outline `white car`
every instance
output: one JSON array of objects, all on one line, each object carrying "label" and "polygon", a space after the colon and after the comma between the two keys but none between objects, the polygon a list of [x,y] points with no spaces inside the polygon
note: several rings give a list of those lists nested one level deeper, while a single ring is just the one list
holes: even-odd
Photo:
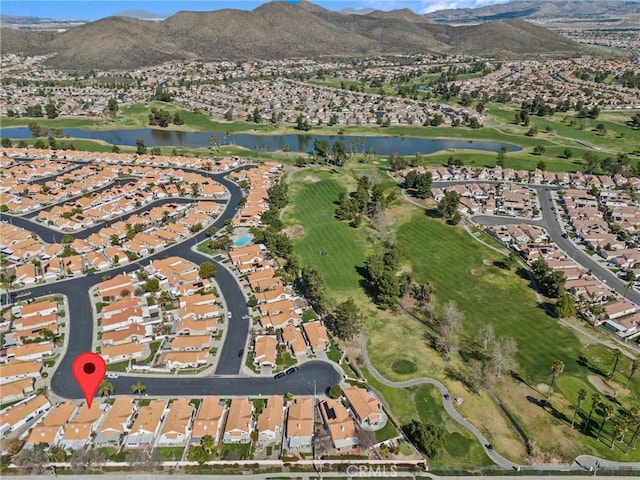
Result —
[{"label": "white car", "polygon": [[117,379],[119,375],[116,373],[108,373],[106,376],[107,378],[112,379]]},{"label": "white car", "polygon": [[230,310],[227,315],[229,319],[230,318],[232,317],[232,314]]}]

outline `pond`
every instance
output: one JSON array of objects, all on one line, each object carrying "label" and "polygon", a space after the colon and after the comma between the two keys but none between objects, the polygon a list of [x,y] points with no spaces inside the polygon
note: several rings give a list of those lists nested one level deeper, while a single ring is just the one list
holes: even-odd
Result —
[{"label": "pond", "polygon": [[[427,154],[450,149],[470,149],[497,152],[504,144],[512,151],[522,150],[519,146],[496,141],[434,139],[399,136],[370,136],[302,134],[268,135],[241,133],[226,134],[221,132],[189,132],[172,130],[140,129],[92,131],[75,128],[63,128],[62,137],[102,140],[110,144],[136,146],[136,140],[141,139],[147,147],[161,146],[192,147],[206,147],[210,145],[209,137],[215,136],[218,145],[236,145],[256,151],[273,152],[287,150],[297,152],[312,152],[315,139],[327,140],[332,144],[341,139],[344,143],[346,152],[364,153],[370,150],[377,155],[389,155],[394,153],[400,155],[413,155],[417,152]],[[8,137],[12,139],[22,139],[31,138],[30,130],[26,127],[0,129],[0,137]]]}]

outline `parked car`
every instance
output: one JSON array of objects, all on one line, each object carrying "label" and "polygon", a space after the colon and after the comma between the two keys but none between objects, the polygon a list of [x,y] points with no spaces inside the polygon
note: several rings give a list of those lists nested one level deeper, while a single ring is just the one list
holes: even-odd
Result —
[{"label": "parked car", "polygon": [[293,366],[295,367],[290,367],[290,368],[286,370],[286,375],[289,375],[298,371],[298,367]]},{"label": "parked car", "polygon": [[274,379],[279,379],[285,377],[285,372],[281,372],[277,374],[274,377]]},{"label": "parked car", "polygon": [[120,376],[116,373],[108,373],[106,376],[107,378],[112,379],[116,379]]},{"label": "parked car", "polygon": [[228,318],[232,318],[232,314],[230,310],[227,314]]}]

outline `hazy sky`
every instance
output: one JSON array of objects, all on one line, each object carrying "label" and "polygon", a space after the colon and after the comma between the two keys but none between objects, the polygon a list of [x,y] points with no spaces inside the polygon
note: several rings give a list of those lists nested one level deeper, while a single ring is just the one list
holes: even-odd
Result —
[{"label": "hazy sky", "polygon": [[[170,15],[180,10],[195,11],[207,11],[225,8],[231,8],[251,10],[262,4],[265,0],[159,0],[152,1],[146,0],[99,0],[95,1],[79,0],[0,0],[0,13],[8,15],[28,15],[49,18],[93,20],[127,10],[144,10],[164,15]],[[425,13],[448,8],[479,7],[492,4],[507,3],[508,0],[316,0],[312,2],[331,10],[338,10],[342,8],[373,8],[383,10],[390,10],[400,8],[409,8],[418,13]]]}]

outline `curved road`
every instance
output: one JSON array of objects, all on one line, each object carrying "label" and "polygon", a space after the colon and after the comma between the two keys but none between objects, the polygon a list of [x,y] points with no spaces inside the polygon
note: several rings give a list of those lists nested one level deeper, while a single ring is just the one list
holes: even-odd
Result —
[{"label": "curved road", "polygon": [[[204,394],[235,395],[266,395],[278,393],[312,394],[313,387],[308,385],[315,379],[318,391],[324,391],[341,380],[342,375],[331,363],[320,361],[309,362],[300,366],[298,371],[279,380],[268,377],[238,377],[242,361],[239,351],[245,348],[250,327],[246,302],[243,292],[235,277],[223,266],[211,259],[192,250],[193,245],[204,240],[208,235],[202,231],[194,236],[145,258],[122,267],[100,272],[100,276],[88,276],[68,279],[48,284],[37,285],[14,291],[14,293],[29,292],[20,300],[25,300],[51,294],[62,294],[67,297],[69,308],[69,324],[66,350],[51,378],[51,388],[54,393],[64,398],[84,398],[72,375],[72,362],[80,353],[90,350],[94,334],[94,323],[88,289],[101,282],[101,276],[107,274],[113,276],[134,271],[143,263],[167,256],[179,256],[200,265],[203,261],[214,261],[217,265],[216,280],[232,317],[227,320],[225,341],[222,349],[218,354],[218,362],[215,376],[134,376],[124,375],[112,380],[117,393],[130,392],[131,385],[142,379],[147,395],[200,395]],[[226,220],[232,218],[242,196],[242,191],[237,185],[223,177],[229,173],[216,174],[193,170],[213,178],[228,189],[230,196],[225,209],[216,219],[213,225],[218,228],[224,226]],[[33,224],[32,230],[44,239],[55,232],[43,225]]]},{"label": "curved road", "polygon": [[571,239],[562,237],[565,232],[556,213],[551,193],[556,187],[528,185],[537,191],[543,220],[534,220],[518,219],[511,217],[489,216],[479,215],[470,217],[472,221],[485,225],[499,225],[519,223],[525,223],[539,226],[545,229],[554,242],[577,263],[590,270],[600,279],[605,279],[608,286],[616,291],[620,295],[640,306],[640,292],[633,288],[627,288],[626,283],[619,278],[609,269],[577,247]]},{"label": "curved road", "polygon": [[457,422],[471,432],[481,443],[484,447],[485,454],[490,457],[493,462],[505,469],[513,469],[519,467],[519,465],[510,461],[502,456],[493,449],[489,450],[486,445],[490,444],[489,440],[471,423],[467,420],[455,409],[448,389],[439,381],[435,379],[427,377],[414,378],[406,381],[398,382],[390,381],[380,374],[371,363],[368,355],[366,339],[364,335],[360,333],[360,341],[365,365],[368,370],[377,381],[386,386],[393,388],[406,388],[414,386],[427,384],[437,387],[443,395],[443,405],[448,414]]}]

